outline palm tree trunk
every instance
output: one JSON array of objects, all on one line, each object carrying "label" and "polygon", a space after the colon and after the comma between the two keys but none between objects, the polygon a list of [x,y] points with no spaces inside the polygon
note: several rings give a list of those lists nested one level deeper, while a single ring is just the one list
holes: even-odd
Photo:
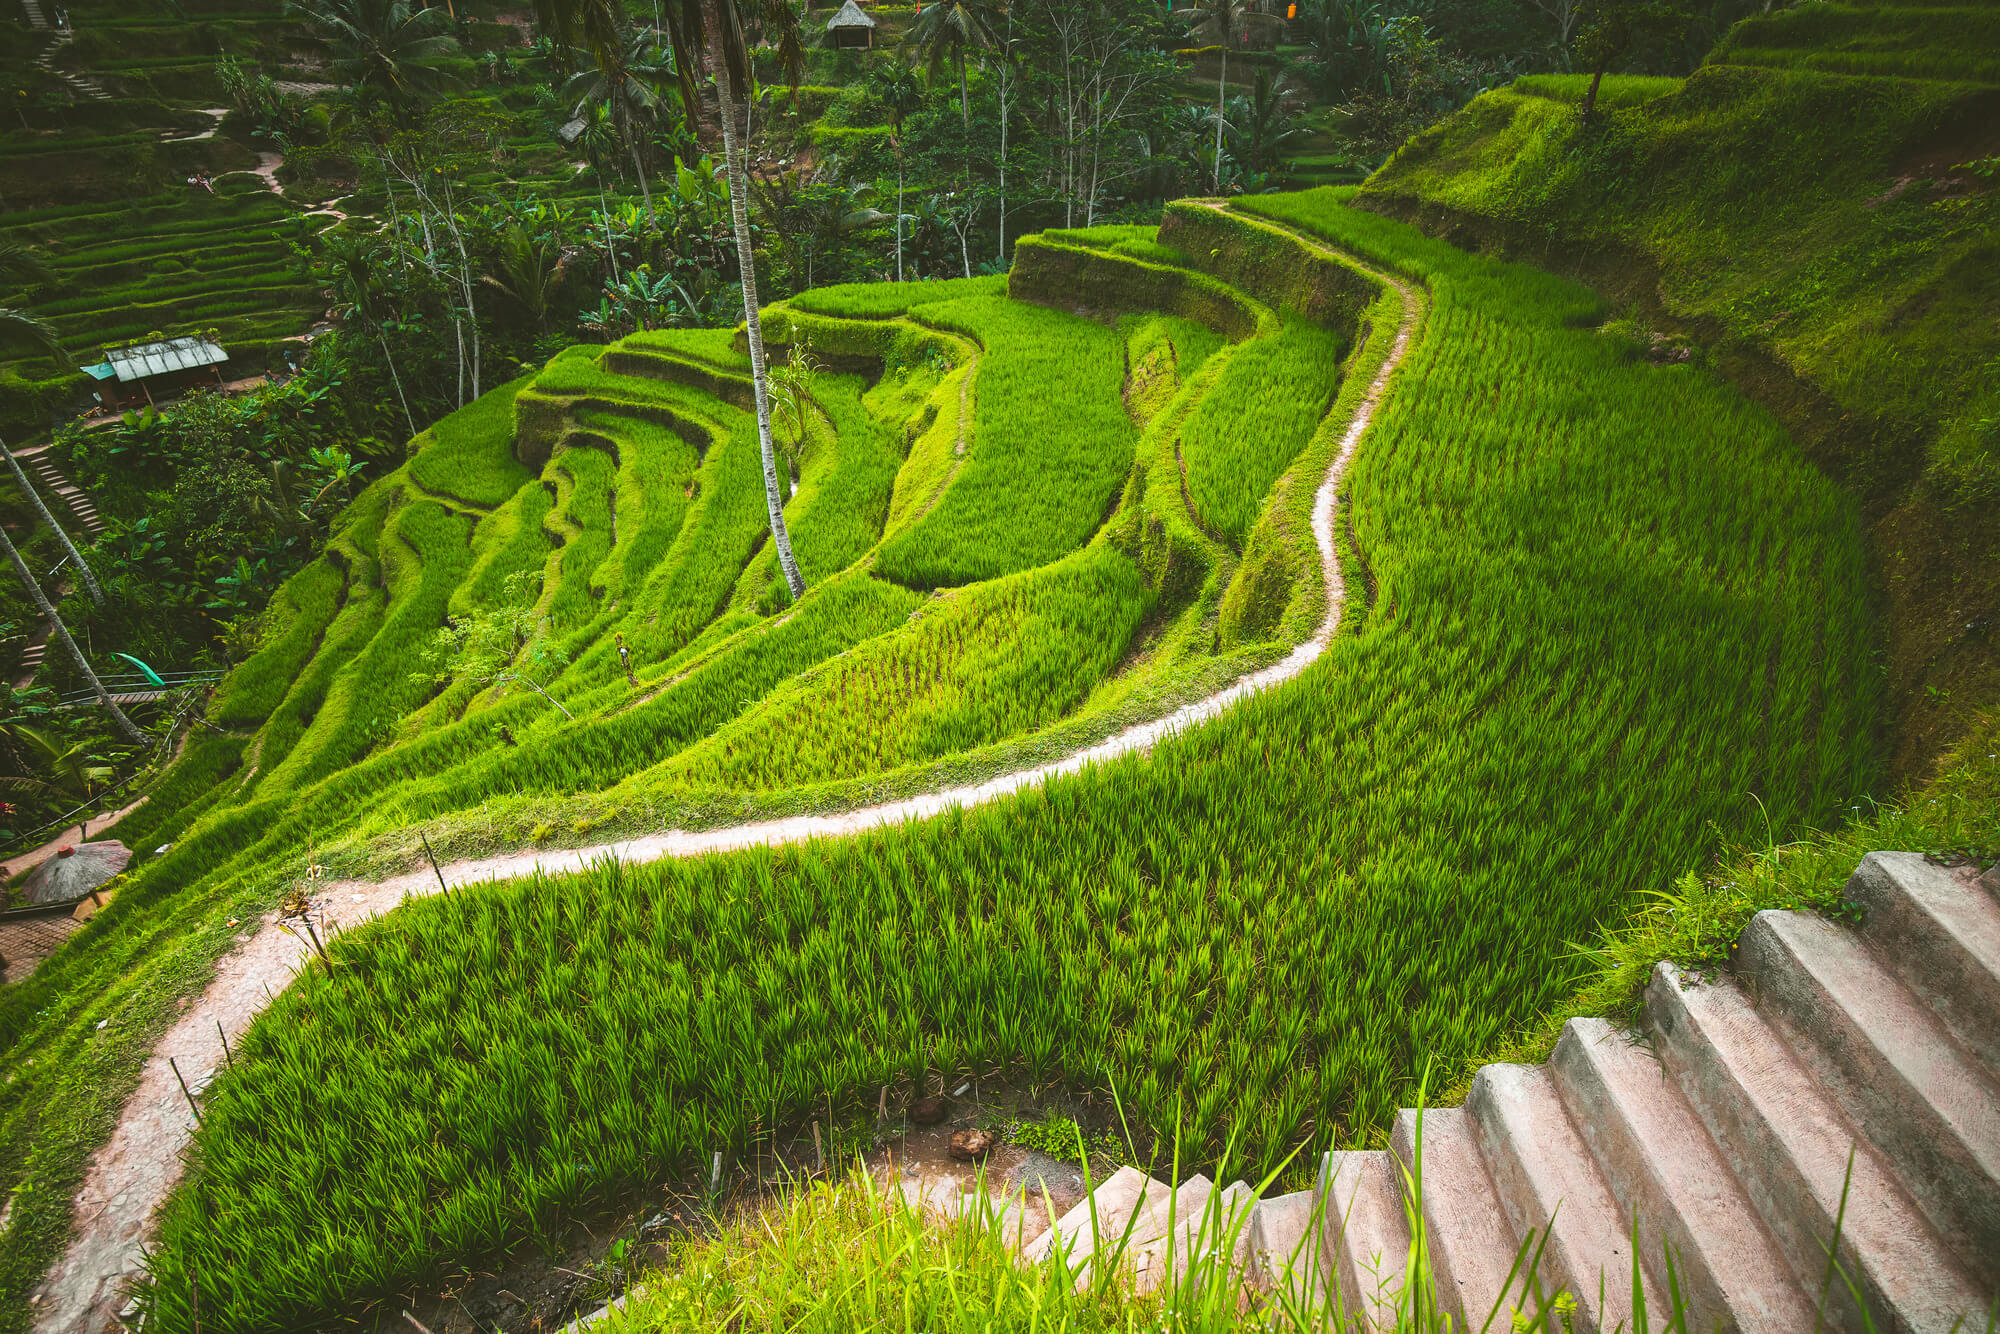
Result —
[{"label": "palm tree trunk", "polygon": [[657,220],[646,174],[639,155],[636,142],[628,142],[638,180],[641,190],[649,226],[657,229]]},{"label": "palm tree trunk", "polygon": [[769,524],[781,569],[794,601],[806,590],[795,560],[783,514],[783,503],[776,469],[766,365],[747,212],[747,168],[737,149],[735,114],[727,64],[720,46],[719,25],[710,23],[711,38],[715,43],[712,62],[724,139],[725,162],[729,185],[731,219],[742,287],[748,349],[752,367],[753,389]]},{"label": "palm tree trunk", "polygon": [[91,571],[65,531],[57,522],[30,482],[14,453],[0,439],[0,452],[4,454],[18,482],[42,520],[55,534],[70,560],[75,564],[92,602],[101,607],[104,600],[102,591]]},{"label": "palm tree trunk", "polygon": [[1213,193],[1220,195],[1220,172],[1222,157],[1227,55],[1230,36],[1229,25],[1225,21],[1222,42],[1218,82],[1218,101],[1212,187]]},{"label": "palm tree trunk", "polygon": [[898,175],[898,188],[896,212],[896,278],[899,283],[904,280],[903,259],[904,174],[903,158],[899,146],[897,155]]},{"label": "palm tree trunk", "polygon": [[418,433],[414,425],[414,420],[395,364],[395,360],[386,341],[386,334],[378,324],[378,341],[384,351],[385,361],[406,417],[406,423],[410,432],[410,437],[413,441]]},{"label": "palm tree trunk", "polygon": [[135,744],[146,746],[151,745],[151,738],[136,726],[112,700],[99,678],[90,667],[48,598],[34,578],[3,527],[0,527],[0,547],[4,547],[18,577],[92,689],[102,707],[108,712],[119,731]]}]

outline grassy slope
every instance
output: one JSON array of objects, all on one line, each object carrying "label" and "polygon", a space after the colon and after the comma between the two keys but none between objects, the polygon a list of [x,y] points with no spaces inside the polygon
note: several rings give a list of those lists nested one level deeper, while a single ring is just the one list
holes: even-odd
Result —
[{"label": "grassy slope", "polygon": [[[913,621],[926,596],[872,577],[865,565],[888,520],[902,452],[932,414],[944,425],[944,459],[952,460],[964,369],[941,369],[928,352],[964,356],[975,344],[902,320],[855,326],[882,340],[890,369],[872,388],[856,375],[822,376],[791,517],[814,586],[800,606],[772,616],[754,435],[747,414],[683,381],[696,379],[735,400],[728,378],[745,369],[724,331],[635,337],[629,349],[667,379],[608,373],[588,350],[503,387],[425,432],[410,466],[367,492],[343,518],[328,553],[280,591],[265,648],[224,683],[211,710],[226,736],[204,731],[129,829],[144,847],[175,843],[68,952],[0,999],[15,1076],[0,1094],[0,1180],[23,1189],[0,1251],[0,1328],[19,1324],[25,1295],[68,1231],[67,1196],[129,1083],[131,1060],[169,1018],[171,994],[192,987],[274,882],[294,874],[298,851],[349,830],[406,832],[410,821],[453,810],[485,840],[589,836],[607,801],[634,827],[658,828],[688,788],[662,761],[748,708],[741,730],[781,721],[791,697],[814,688],[806,668],[874,635],[873,662],[926,661],[934,689],[913,704],[879,671],[875,706],[903,730],[873,767],[907,766],[893,782],[915,784],[944,764],[990,766],[1089,739],[1284,649],[1275,643],[1220,654],[1197,632],[1219,593],[1170,605],[1144,586],[1129,555],[1100,536],[1086,555],[951,594],[967,607],[1002,607],[1048,649],[1032,662],[997,651],[990,632],[942,603]],[[438,691],[420,677],[438,619],[499,604],[514,573],[539,579],[571,661],[551,687],[584,721],[566,728],[540,699],[456,682]],[[1132,427],[1118,411],[1119,333],[995,296],[995,280],[815,295],[807,304],[887,316],[924,301],[949,303],[986,346],[979,365],[1003,381],[1016,329],[1071,323],[1088,333],[1110,374],[1075,378],[1112,409],[1107,438],[1130,452]],[[1145,608],[1180,618],[1182,652],[1154,652],[1109,701],[1092,697]],[[1007,400],[995,397],[966,448],[1004,474],[1011,449],[1051,449],[1056,441],[1005,430]],[[763,776],[717,774],[712,820],[744,801],[827,803],[825,788],[762,794]],[[547,421],[556,451],[540,483],[512,456],[517,418]],[[610,638],[621,625],[647,684],[636,698],[625,684]],[[855,784],[852,758],[814,752],[793,758]],[[1059,726],[978,758],[956,753],[1061,718]],[[1018,668],[1034,668],[999,695],[967,685]],[[915,526],[925,505],[911,503],[900,527]],[[1182,331],[1190,348],[1220,340]]]},{"label": "grassy slope", "polygon": [[1891,775],[1916,779],[2000,697],[2000,529],[1983,520],[2000,494],[2000,324],[2000,198],[1991,179],[1957,165],[2000,154],[2000,90],[1961,83],[1710,65],[1664,96],[1612,106],[1588,129],[1565,102],[1514,91],[1492,92],[1405,146],[1363,189],[1357,202],[1455,238],[1583,277],[1632,310],[1636,333],[1673,335],[1783,418],[1814,460],[1858,498],[1867,523],[1886,635],[1883,731]]},{"label": "grassy slope", "polygon": [[[1233,1131],[1254,1162],[1273,1165],[1297,1142],[1377,1135],[1432,1055],[1456,1067],[1568,991],[1577,969],[1565,948],[1710,847],[1709,822],[1738,832],[1760,821],[1746,788],[1793,828],[1867,783],[1868,639],[1854,511],[1795,457],[1772,422],[1696,368],[1653,369],[1587,327],[1597,303],[1576,286],[1468,256],[1318,195],[1301,219],[1432,283],[1436,305],[1352,484],[1377,598],[1325,659],[1292,686],[1163,745],[1151,761],[1100,768],[981,811],[838,844],[534,880],[419,904],[335,947],[348,965],[291,991],[245,1042],[246,1066],[217,1087],[197,1148],[203,1186],[177,1195],[155,1263],[162,1328],[187,1326],[188,1274],[202,1272],[202,1325],[215,1330],[313,1318],[437,1272],[640,1180],[682,1171],[718,1143],[740,1151],[832,1099],[837,1110],[928,1070],[1007,1068],[1029,1078],[1115,1083],[1139,1118],[1209,1147]],[[289,866],[268,844],[235,865]]]}]

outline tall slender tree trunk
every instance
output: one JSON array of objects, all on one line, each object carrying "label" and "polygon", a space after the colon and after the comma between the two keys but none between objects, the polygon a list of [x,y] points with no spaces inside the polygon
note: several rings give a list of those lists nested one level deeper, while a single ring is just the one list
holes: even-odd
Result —
[{"label": "tall slender tree trunk", "polygon": [[411,439],[415,438],[418,433],[414,425],[414,420],[395,363],[395,359],[386,341],[386,335],[379,323],[377,329],[379,343],[384,351],[385,361],[406,417]]},{"label": "tall slender tree trunk", "polygon": [[151,744],[151,738],[134,724],[126,714],[116,705],[74,641],[54,607],[32,575],[4,528],[0,526],[0,547],[4,547],[18,577],[92,689],[100,704],[107,712],[120,732],[136,745],[147,746]]},{"label": "tall slender tree trunk", "polygon": [[[1009,100],[1006,67],[1003,57],[999,103],[999,129],[1000,137],[998,163],[998,179],[999,197],[997,262],[1005,264],[1006,210],[1006,182]],[[1011,34],[1011,14],[1009,21]]]},{"label": "tall slender tree trunk", "polygon": [[641,161],[636,142],[628,140],[628,145],[634,164],[649,225],[657,230],[657,220],[645,170]]},{"label": "tall slender tree trunk", "polygon": [[102,591],[85,561],[65,531],[57,522],[33,486],[12,450],[0,439],[0,453],[4,453],[17,481],[44,523],[54,532],[69,558],[76,566],[89,596],[95,605],[102,606],[104,600]]},{"label": "tall slender tree trunk", "polygon": [[729,72],[722,50],[712,2],[708,8],[713,72],[718,95],[730,199],[731,218],[743,293],[747,344],[752,367],[753,389],[770,529],[781,570],[794,601],[804,593],[805,586],[794,557],[783,513],[783,504],[776,467],[766,363],[747,213],[747,166],[738,152],[734,104]]},{"label": "tall slender tree trunk", "polygon": [[904,281],[903,256],[904,179],[904,165],[900,145],[897,152],[898,184],[896,215],[896,277],[898,282]]},{"label": "tall slender tree trunk", "polygon": [[1220,195],[1220,172],[1222,157],[1227,58],[1230,38],[1229,24],[1225,22],[1222,38],[1221,57],[1218,81],[1218,104],[1216,118],[1212,190],[1215,195]]}]

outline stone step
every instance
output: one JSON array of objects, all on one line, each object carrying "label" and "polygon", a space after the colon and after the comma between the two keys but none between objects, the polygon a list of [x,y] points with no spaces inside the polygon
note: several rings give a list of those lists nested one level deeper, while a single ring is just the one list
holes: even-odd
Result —
[{"label": "stone step", "polygon": [[1975,870],[1955,871],[1933,865],[1919,853],[1874,852],[1863,858],[1847,885],[1844,897],[1867,912],[1861,931],[1878,956],[1991,1075],[2000,1075],[2000,902],[1979,887]]},{"label": "stone step", "polygon": [[1322,1233],[1337,1281],[1338,1309],[1344,1322],[1361,1321],[1367,1328],[1390,1331],[1397,1327],[1398,1307],[1404,1303],[1410,1236],[1402,1180],[1395,1160],[1387,1151],[1330,1152],[1322,1160],[1319,1188],[1324,1204],[1321,1211]]},{"label": "stone step", "polygon": [[1215,1192],[1211,1180],[1198,1173],[1176,1189],[1164,1204],[1154,1206],[1150,1200],[1131,1236],[1127,1265],[1133,1276],[1134,1291],[1145,1294],[1187,1274],[1192,1247],[1204,1240],[1200,1225]]},{"label": "stone step", "polygon": [[1639,1217],[1641,1257],[1657,1266],[1670,1251],[1690,1329],[1739,1331],[1743,1334],[1780,1334],[1812,1327],[1815,1309],[1695,1114],[1667,1077],[1655,1055],[1598,1018],[1569,1021],[1548,1065],[1573,1125],[1588,1145],[1624,1220]]},{"label": "stone step", "polygon": [[1038,1264],[1051,1260],[1060,1249],[1070,1269],[1082,1281],[1099,1252],[1122,1255],[1129,1250],[1128,1232],[1144,1224],[1134,1219],[1149,1202],[1163,1205],[1172,1193],[1170,1188],[1134,1168],[1125,1165],[1098,1186],[1022,1252],[1023,1263]]},{"label": "stone step", "polygon": [[[1671,963],[1660,963],[1645,996],[1662,1059],[1810,1294],[1818,1299],[1827,1265],[1827,1250],[1840,1218],[1840,1262],[1864,1298],[1876,1330],[1943,1334],[1985,1306],[1985,1296],[1946,1249],[1885,1160],[1861,1139],[1796,1058],[1780,1033],[1762,1019],[1742,990],[1729,981],[1705,985],[1686,981]],[[1844,1284],[1835,1279],[1826,1304],[1850,1330],[1862,1323]]]},{"label": "stone step", "polygon": [[1247,1273],[1251,1286],[1280,1308],[1301,1314],[1323,1307],[1331,1293],[1332,1277],[1319,1223],[1317,1191],[1306,1190],[1259,1201],[1249,1217]]},{"label": "stone step", "polygon": [[1003,1245],[1018,1254],[1025,1246],[1049,1230],[1056,1220],[1056,1215],[1049,1208],[1047,1197],[1038,1193],[1022,1192],[993,1210],[988,1225],[998,1231]]},{"label": "stone step", "polygon": [[1849,930],[1812,914],[1766,910],[1754,917],[1739,941],[1738,969],[1754,984],[1761,1009],[1775,1016],[1792,1038],[1802,1062],[1873,1145],[1887,1157],[1919,1206],[1980,1280],[2000,1287],[2000,1092],[1919,1001]]},{"label": "stone step", "polygon": [[1434,1108],[1420,1112],[1406,1108],[1398,1113],[1391,1136],[1391,1152],[1420,1183],[1421,1213],[1439,1310],[1453,1318],[1458,1328],[1482,1329],[1491,1313],[1496,1327],[1506,1329],[1514,1310],[1533,1311],[1533,1303],[1525,1300],[1522,1276],[1511,1278],[1520,1244],[1505,1215],[1481,1157],[1469,1115],[1460,1108]]},{"label": "stone step", "polygon": [[1517,1236],[1536,1235],[1541,1249],[1540,1278],[1546,1291],[1568,1290],[1576,1299],[1571,1325],[1580,1334],[1634,1327],[1635,1283],[1643,1294],[1646,1312],[1663,1312],[1668,1305],[1642,1257],[1635,1260],[1631,1238],[1633,1220],[1622,1212],[1600,1175],[1587,1145],[1572,1125],[1550,1073],[1542,1066],[1491,1064],[1478,1071],[1465,1103],[1495,1190]]}]

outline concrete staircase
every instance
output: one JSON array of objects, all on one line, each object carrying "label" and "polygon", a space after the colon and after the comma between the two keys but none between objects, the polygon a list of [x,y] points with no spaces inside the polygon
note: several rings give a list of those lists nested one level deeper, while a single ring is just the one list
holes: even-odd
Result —
[{"label": "concrete staircase", "polygon": [[[1200,1175],[1176,1188],[1124,1167],[1052,1224],[1034,1201],[979,1206],[1025,1263],[1047,1263],[1060,1248],[1081,1282],[1101,1263],[1117,1263],[1142,1291],[1223,1248],[1247,1287],[1340,1309],[1340,1328],[1391,1328],[1408,1305],[1414,1221],[1439,1311],[1458,1329],[1502,1329],[1564,1290],[1575,1298],[1574,1330],[1634,1329],[1635,1277],[1651,1329],[1664,1329],[1677,1306],[1688,1330],[1807,1331],[1816,1326],[1923,1334],[1984,1329],[2000,1295],[2000,870],[1944,869],[1913,853],[1876,852],[1860,862],[1845,895],[1866,916],[1857,930],[1805,913],[1764,911],[1742,933],[1733,977],[1702,981],[1662,962],[1646,991],[1647,1033],[1631,1038],[1600,1019],[1571,1021],[1547,1065],[1484,1067],[1463,1107],[1400,1112],[1387,1150],[1326,1154],[1314,1190],[1260,1200],[1241,1182],[1219,1192]],[[1828,1246],[1837,1233],[1839,1268],[1830,1272]],[[1422,1185],[1413,1205],[1404,1186],[1413,1175]]]},{"label": "concrete staircase", "polygon": [[74,32],[67,29],[57,29],[39,0],[19,0],[30,30],[52,34],[52,39],[34,61],[38,67],[62,80],[80,97],[96,101],[109,100],[111,95],[101,82],[93,77],[69,72],[56,67],[56,57],[61,48],[74,40]]},{"label": "concrete staircase", "polygon": [[91,538],[101,535],[106,525],[86,493],[64,476],[49,457],[45,447],[14,451],[15,455],[38,489],[57,497],[86,535]]}]

